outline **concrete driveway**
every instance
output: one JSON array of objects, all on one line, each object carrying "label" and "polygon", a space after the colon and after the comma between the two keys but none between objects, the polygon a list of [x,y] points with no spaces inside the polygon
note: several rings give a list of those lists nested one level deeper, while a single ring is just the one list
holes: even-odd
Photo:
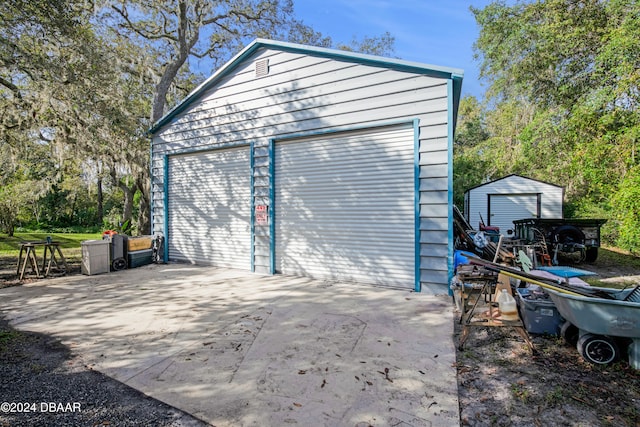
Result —
[{"label": "concrete driveway", "polygon": [[149,266],[96,276],[61,277],[0,290],[1,312],[16,328],[50,334],[60,338],[96,370],[216,426],[281,426],[285,425],[366,426],[459,426],[452,303],[446,296],[436,296],[370,286],[328,282],[288,276],[263,276],[235,270],[169,264]]}]

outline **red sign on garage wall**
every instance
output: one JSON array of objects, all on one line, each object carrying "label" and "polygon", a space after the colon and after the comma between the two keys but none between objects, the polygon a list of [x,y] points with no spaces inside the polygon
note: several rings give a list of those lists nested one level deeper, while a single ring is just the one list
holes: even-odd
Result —
[{"label": "red sign on garage wall", "polygon": [[256,225],[267,225],[268,223],[268,206],[264,205],[256,205],[255,208],[255,213]]}]

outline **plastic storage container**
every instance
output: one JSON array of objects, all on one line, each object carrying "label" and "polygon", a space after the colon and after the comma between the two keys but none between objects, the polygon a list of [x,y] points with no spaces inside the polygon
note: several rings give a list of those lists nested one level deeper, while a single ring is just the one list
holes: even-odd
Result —
[{"label": "plastic storage container", "polygon": [[137,251],[142,250],[151,249],[152,247],[153,236],[140,236],[136,237],[129,237],[127,240],[127,251]]},{"label": "plastic storage container", "polygon": [[111,270],[114,271],[122,270],[126,268],[127,264],[126,256],[127,252],[127,236],[118,234],[113,234],[109,235],[104,235],[103,240],[109,241],[111,245]]},{"label": "plastic storage container", "polygon": [[82,256],[81,273],[87,275],[93,275],[107,273],[110,271],[110,242],[106,240],[88,240],[81,242]]},{"label": "plastic storage container", "polygon": [[554,303],[550,299],[534,298],[534,294],[527,288],[518,288],[516,293],[517,301],[522,319],[525,327],[528,332],[536,334],[542,334],[559,335],[561,326],[564,321],[557,310]]},{"label": "plastic storage container", "polygon": [[132,251],[128,252],[128,264],[129,268],[134,268],[139,267],[145,265],[151,264],[153,260],[153,249],[148,249],[146,250]]}]

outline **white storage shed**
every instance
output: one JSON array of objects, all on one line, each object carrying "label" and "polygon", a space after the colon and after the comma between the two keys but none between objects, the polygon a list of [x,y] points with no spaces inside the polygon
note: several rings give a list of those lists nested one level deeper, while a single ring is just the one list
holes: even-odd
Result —
[{"label": "white storage shed", "polygon": [[249,45],[152,126],[152,233],[165,237],[165,260],[243,269],[265,274],[281,273],[330,280],[351,281],[445,293],[452,268],[452,145],[463,71],[362,54],[258,39]]},{"label": "white storage shed", "polygon": [[477,230],[482,222],[486,225],[499,227],[501,233],[507,235],[507,231],[514,228],[513,221],[528,218],[563,218],[563,209],[564,187],[514,174],[470,188],[464,193],[464,207],[465,219]]}]

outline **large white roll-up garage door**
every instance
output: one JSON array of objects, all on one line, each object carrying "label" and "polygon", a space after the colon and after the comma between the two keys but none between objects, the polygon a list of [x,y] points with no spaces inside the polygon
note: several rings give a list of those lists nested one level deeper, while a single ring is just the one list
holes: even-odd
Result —
[{"label": "large white roll-up garage door", "polygon": [[413,127],[401,126],[288,141],[275,142],[275,230],[276,248],[275,259],[277,272],[323,279],[344,280],[414,288],[415,278],[415,237],[414,136]]},{"label": "large white roll-up garage door", "polygon": [[250,250],[250,163],[248,146],[208,152],[171,156],[169,162],[168,210],[169,214],[168,241],[169,259],[179,261],[233,268],[251,269]]}]

